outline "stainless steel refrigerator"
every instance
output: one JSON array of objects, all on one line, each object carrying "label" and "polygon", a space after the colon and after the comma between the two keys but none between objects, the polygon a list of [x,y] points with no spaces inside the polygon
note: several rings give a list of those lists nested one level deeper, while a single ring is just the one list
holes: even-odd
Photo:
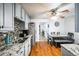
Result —
[{"label": "stainless steel refrigerator", "polygon": [[32,36],[32,39],[31,41],[32,47],[35,43],[35,23],[31,22],[28,24],[29,32]]}]

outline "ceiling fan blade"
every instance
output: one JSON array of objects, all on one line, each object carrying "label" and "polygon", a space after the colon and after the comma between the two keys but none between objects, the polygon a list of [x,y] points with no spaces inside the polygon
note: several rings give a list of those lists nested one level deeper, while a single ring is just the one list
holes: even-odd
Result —
[{"label": "ceiling fan blade", "polygon": [[71,3],[64,3],[60,4],[57,8],[56,6],[55,11],[59,10],[58,9],[67,5]]}]

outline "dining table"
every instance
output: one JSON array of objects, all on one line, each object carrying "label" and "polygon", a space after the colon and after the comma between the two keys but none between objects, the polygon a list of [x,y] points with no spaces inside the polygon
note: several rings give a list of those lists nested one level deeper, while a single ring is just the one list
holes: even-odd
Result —
[{"label": "dining table", "polygon": [[68,35],[49,35],[52,37],[52,41],[54,42],[52,42],[56,47],[60,47],[60,44],[64,44],[69,43],[67,44],[72,43],[72,41],[67,39],[68,37]]}]

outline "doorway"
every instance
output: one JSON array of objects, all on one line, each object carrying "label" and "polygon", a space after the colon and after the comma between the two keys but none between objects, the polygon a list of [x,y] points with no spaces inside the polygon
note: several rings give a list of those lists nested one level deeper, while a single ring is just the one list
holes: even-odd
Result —
[{"label": "doorway", "polygon": [[47,41],[46,37],[47,39],[47,32],[48,28],[47,27],[47,23],[45,22],[41,22],[39,25],[39,35],[40,41]]}]

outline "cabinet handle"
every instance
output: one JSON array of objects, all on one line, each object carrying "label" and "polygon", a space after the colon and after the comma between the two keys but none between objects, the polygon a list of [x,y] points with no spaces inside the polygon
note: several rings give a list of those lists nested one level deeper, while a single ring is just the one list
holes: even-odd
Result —
[{"label": "cabinet handle", "polygon": [[3,25],[2,28],[4,28]]}]

